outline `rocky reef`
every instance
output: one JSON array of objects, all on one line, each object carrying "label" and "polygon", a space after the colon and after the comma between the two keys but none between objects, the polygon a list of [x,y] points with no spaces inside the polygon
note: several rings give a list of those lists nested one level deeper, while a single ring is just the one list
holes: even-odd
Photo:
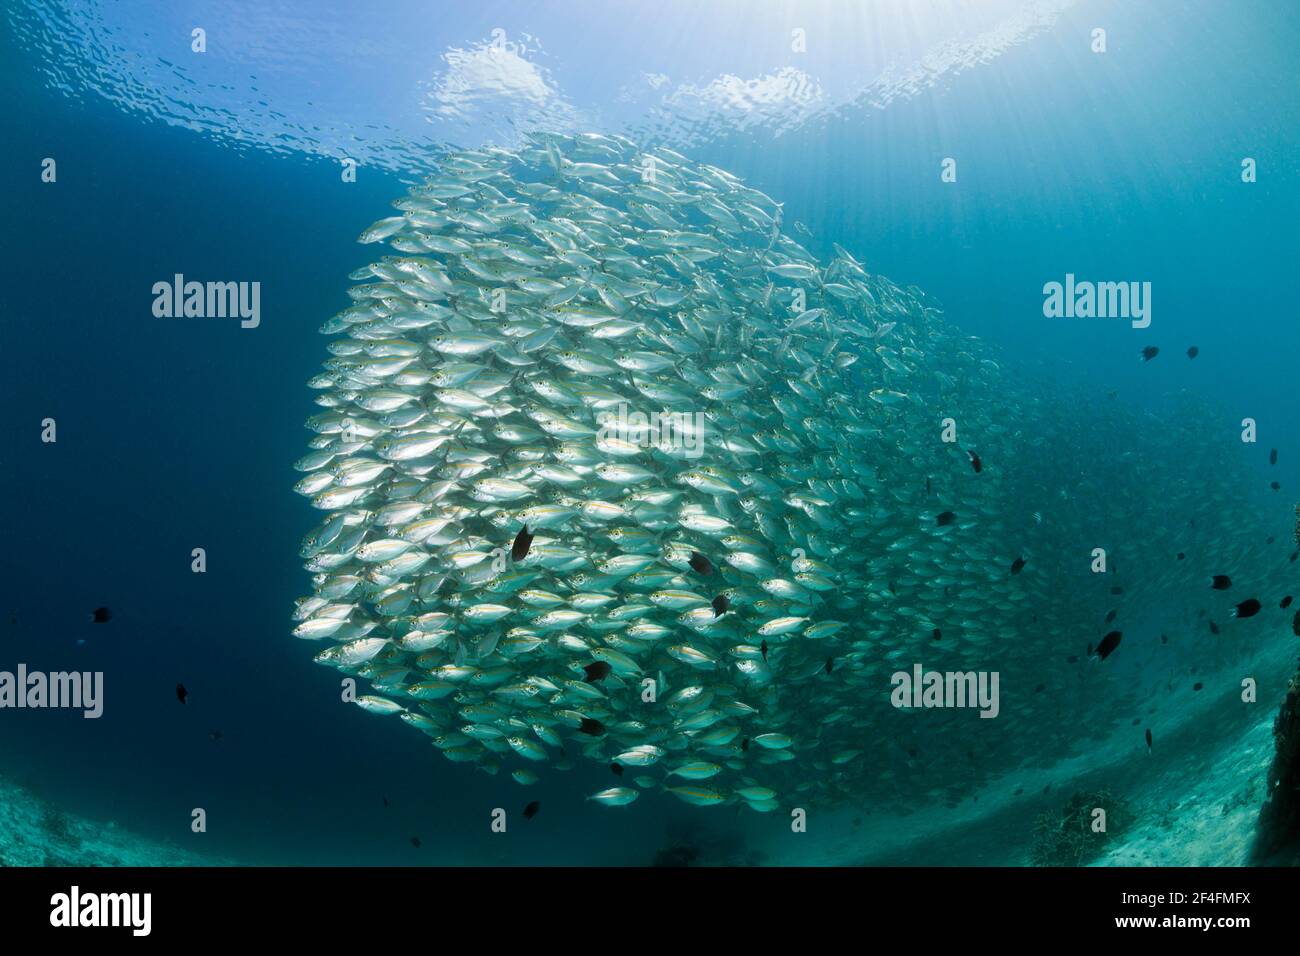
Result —
[{"label": "rocky reef", "polygon": [[1256,837],[1252,850],[1252,862],[1264,865],[1300,865],[1300,671],[1291,680],[1274,723],[1274,757],[1267,776],[1267,794],[1258,818]]}]

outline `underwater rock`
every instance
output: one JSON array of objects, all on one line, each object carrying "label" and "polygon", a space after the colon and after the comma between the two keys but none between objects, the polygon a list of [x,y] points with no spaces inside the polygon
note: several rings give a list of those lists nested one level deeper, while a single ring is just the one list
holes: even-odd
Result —
[{"label": "underwater rock", "polygon": [[1267,797],[1261,808],[1252,853],[1253,862],[1277,865],[1300,864],[1300,749],[1300,671],[1292,679],[1274,724],[1275,757],[1268,773]]}]

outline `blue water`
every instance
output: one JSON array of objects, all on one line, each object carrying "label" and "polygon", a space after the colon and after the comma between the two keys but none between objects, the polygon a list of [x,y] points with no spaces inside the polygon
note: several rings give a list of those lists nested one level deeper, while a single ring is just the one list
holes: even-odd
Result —
[{"label": "blue water", "polygon": [[[257,4],[226,3],[215,13],[185,3],[82,7],[126,51],[93,75],[66,66],[96,60],[72,34],[50,38],[21,1],[2,28],[5,214],[0,231],[0,503],[0,664],[106,672],[105,716],[92,722],[70,712],[0,712],[0,770],[70,812],[215,857],[260,863],[641,863],[699,811],[659,800],[652,813],[597,812],[580,798],[609,783],[603,767],[581,767],[528,790],[435,759],[424,737],[337,703],[337,675],[310,662],[312,649],[289,637],[291,601],[307,587],[296,549],[317,516],[291,489],[312,397],[304,385],[326,354],[317,327],[345,304],[346,274],[373,258],[354,238],[418,177],[421,150],[504,140],[500,101],[462,123],[429,123],[425,85],[446,65],[438,54],[487,42],[495,27],[545,44],[535,55],[566,100],[565,122],[622,132],[653,130],[678,151],[728,170],[785,204],[786,223],[803,222],[819,255],[838,241],[872,270],[935,295],[961,330],[1001,346],[1007,361],[1096,388],[1135,408],[1157,407],[1181,389],[1206,399],[1219,415],[1203,427],[1230,448],[1245,416],[1260,421],[1261,443],[1239,452],[1291,502],[1300,483],[1300,330],[1295,305],[1300,117],[1294,60],[1300,13],[1293,5],[1178,2],[1064,4],[1050,23],[988,59],[878,106],[848,105],[801,126],[797,109],[758,119],[669,120],[614,92],[651,71],[700,89],[717,76],[757,77],[794,67],[846,101],[891,63],[911,63],[970,21],[975,35],[1028,5],[973,12],[959,4],[693,4],[681,0],[629,15],[595,4],[414,4],[304,4],[298,17],[256,15]],[[261,326],[152,318],[150,286],[174,275],[262,282]],[[1153,324],[1043,318],[1042,285],[1066,275],[1153,283]],[[544,811],[505,842],[488,831],[489,810],[539,798]],[[365,157],[356,184],[339,182],[339,152]],[[209,53],[189,53],[189,26],[210,23]],[[129,76],[163,96],[104,95]],[[790,52],[790,29],[809,30],[809,53]],[[209,833],[189,832],[192,808],[207,809]],[[58,160],[57,184],[40,182],[41,158]],[[1107,53],[1088,50],[1094,26],[1108,30]],[[1257,159],[1258,183],[1241,183],[1240,160]],[[940,182],[942,158],[957,158],[958,182]],[[207,549],[208,572],[190,573],[193,547]],[[41,420],[57,420],[58,443],[40,443]],[[89,625],[90,609],[112,606],[111,624]],[[225,117],[201,130],[175,116]],[[1155,362],[1138,361],[1145,345],[1161,347]],[[177,681],[192,695],[184,708],[174,698]],[[524,129],[527,110],[506,115]]]}]

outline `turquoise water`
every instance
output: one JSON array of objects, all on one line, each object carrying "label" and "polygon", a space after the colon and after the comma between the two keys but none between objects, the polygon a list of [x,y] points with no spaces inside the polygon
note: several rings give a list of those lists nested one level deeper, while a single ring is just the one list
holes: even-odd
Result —
[{"label": "turquoise water", "polygon": [[[1277,4],[1242,13],[1230,3],[1007,3],[659,4],[636,13],[590,5],[361,6],[14,4],[5,14],[3,74],[10,112],[3,173],[12,197],[4,228],[5,532],[0,667],[103,672],[105,713],[0,710],[0,765],[13,818],[36,834],[50,830],[26,803],[37,798],[93,828],[57,844],[54,861],[92,860],[109,821],[148,847],[253,863],[650,863],[664,847],[692,847],[697,862],[1027,863],[1037,817],[1077,791],[1112,790],[1131,806],[1134,822],[1096,862],[1217,864],[1244,861],[1271,749],[1268,727],[1294,668],[1295,636],[1278,600],[1296,589],[1294,506],[1300,481],[1291,267],[1296,257],[1294,11]],[[311,589],[298,546],[320,517],[292,488],[314,406],[306,384],[329,355],[316,329],[347,304],[348,274],[378,257],[355,239],[446,151],[591,131],[716,165],[782,204],[782,231],[827,263],[844,247],[872,274],[924,290],[953,329],[922,373],[951,375],[959,410],[1000,429],[989,471],[1007,470],[979,544],[1004,533],[1007,564],[1027,545],[1037,579],[1024,615],[1001,617],[983,669],[1003,671],[1006,719],[900,724],[875,715],[889,689],[861,693],[861,751],[842,799],[811,803],[808,833],[791,833],[788,814],[689,806],[656,792],[621,810],[582,799],[614,782],[605,766],[586,761],[526,789],[497,777],[439,759],[419,733],[338,703],[338,674],[310,663],[319,648],[291,638],[293,600]],[[156,318],[152,286],[175,276],[261,283],[260,324]],[[1043,285],[1078,278],[1151,283],[1151,321],[1045,317]],[[1126,594],[1110,595],[1067,569],[1101,540],[1119,552]],[[956,336],[976,336],[1001,369],[990,392],[954,362]],[[873,443],[885,476],[915,496],[934,467]],[[1105,663],[1086,660],[1108,609],[1120,609],[1125,644]],[[494,835],[489,813],[537,799],[539,816]],[[1260,615],[1229,624],[1227,608],[1257,595]],[[810,752],[802,774],[828,780],[838,771]],[[1232,600],[1207,588],[1213,573],[1232,574]],[[1258,702],[1241,702],[1241,679],[1258,682]],[[207,810],[208,832],[191,832],[192,809]],[[43,419],[57,421],[58,442],[40,442]],[[1257,421],[1258,442],[1241,442],[1242,419]],[[207,572],[191,573],[194,547],[206,549]],[[86,620],[100,605],[114,610],[104,626]],[[191,50],[193,28],[205,29],[206,52]],[[56,181],[41,181],[43,159],[56,160]]]}]

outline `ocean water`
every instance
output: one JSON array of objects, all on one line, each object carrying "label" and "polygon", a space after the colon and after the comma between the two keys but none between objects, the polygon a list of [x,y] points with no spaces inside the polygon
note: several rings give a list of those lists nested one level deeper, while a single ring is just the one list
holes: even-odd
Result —
[{"label": "ocean water", "polygon": [[[1129,820],[1087,863],[1222,865],[1247,862],[1273,747],[1271,724],[1295,669],[1297,638],[1281,598],[1300,590],[1296,502],[1300,500],[1300,329],[1295,320],[1298,110],[1294,60],[1300,15],[1287,4],[1033,0],[763,4],[469,4],[15,3],[0,22],[6,113],[0,385],[3,406],[0,669],[103,672],[103,716],[87,721],[78,710],[0,710],[0,852],[6,862],[478,865],[706,863],[1024,865],[1033,860],[1037,821],[1077,793],[1117,795]],[[846,772],[813,747],[816,710],[795,735],[795,763],[812,789],[780,792],[778,812],[687,805],[656,789],[621,809],[583,799],[615,782],[604,763],[584,760],[522,788],[508,777],[440,759],[423,734],[339,701],[339,673],[311,662],[321,646],[291,637],[293,601],[312,590],[298,547],[321,515],[292,490],[327,341],[317,329],[348,304],[349,274],[381,255],[356,239],[450,150],[534,144],[592,131],[716,166],[781,204],[782,231],[827,264],[844,248],[869,271],[938,302],[951,334],[913,374],[953,377],[954,414],[995,427],[1007,481],[968,540],[1014,559],[1029,547],[1027,597],[971,655],[1002,675],[1004,718],[901,722],[888,705],[890,671],[943,664],[884,625],[862,633],[836,673],[876,667],[877,682],[832,697],[857,756]],[[179,273],[193,279],[260,283],[260,322],[155,317],[153,287]],[[1045,283],[1086,280],[1150,283],[1150,323],[1044,315]],[[920,439],[903,428],[883,438],[885,529],[906,525],[895,491],[945,479],[909,451]],[[1099,542],[1141,555],[1114,596],[1071,572]],[[845,605],[880,611],[867,597],[879,535],[836,559],[851,571]],[[994,379],[950,363],[962,335],[1000,367]],[[1087,659],[1114,607],[1125,641],[1105,662]],[[1233,621],[1227,609],[1253,597],[1260,614]],[[1214,573],[1232,575],[1231,599],[1207,586]],[[490,828],[496,807],[511,814],[506,835]],[[791,808],[807,809],[807,831],[791,830]],[[205,549],[206,572],[192,573],[192,549]],[[944,606],[919,609],[938,625]]]}]

